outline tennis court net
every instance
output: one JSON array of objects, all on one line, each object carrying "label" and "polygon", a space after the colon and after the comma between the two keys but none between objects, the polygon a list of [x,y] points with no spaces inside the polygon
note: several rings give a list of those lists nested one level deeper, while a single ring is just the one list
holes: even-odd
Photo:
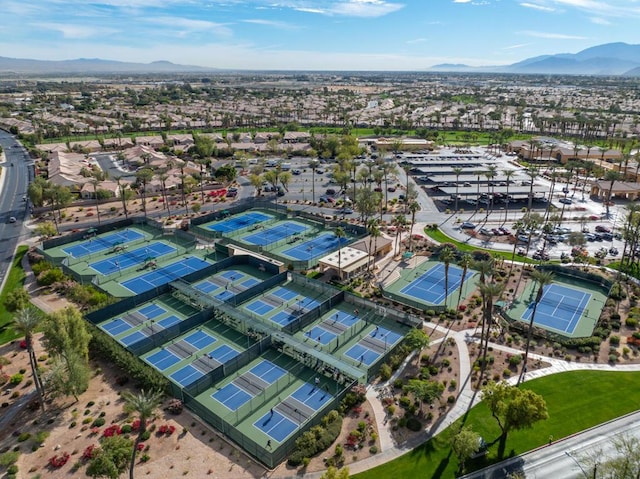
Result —
[{"label": "tennis court net", "polygon": [[184,359],[190,356],[199,350],[184,340],[180,340],[174,343],[173,343],[166,348],[181,358]]},{"label": "tennis court net", "polygon": [[124,320],[132,326],[134,327],[144,323],[147,319],[142,313],[136,311],[125,314],[123,317]]},{"label": "tennis court net", "polygon": [[540,304],[544,304],[548,306],[558,308],[567,311],[571,312],[575,312],[579,310],[583,307],[584,298],[577,299],[564,296],[552,293],[547,293],[540,299]]},{"label": "tennis court net", "polygon": [[274,295],[270,294],[263,296],[263,301],[270,305],[274,307],[278,307],[284,305],[284,301]]},{"label": "tennis court net", "polygon": [[258,395],[264,391],[264,388],[248,379],[245,375],[240,375],[242,376],[237,377],[233,382],[244,390],[248,392],[254,396]]},{"label": "tennis court net", "polygon": [[193,365],[200,370],[205,373],[207,373],[219,367],[221,363],[207,355],[204,355],[199,358],[193,362]]}]

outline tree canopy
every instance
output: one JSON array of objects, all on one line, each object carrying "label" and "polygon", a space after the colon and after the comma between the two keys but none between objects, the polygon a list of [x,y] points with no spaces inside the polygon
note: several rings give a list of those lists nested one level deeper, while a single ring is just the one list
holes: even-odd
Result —
[{"label": "tree canopy", "polygon": [[545,400],[542,396],[528,389],[521,389],[504,382],[495,383],[490,381],[482,390],[482,396],[492,414],[501,429],[503,437],[507,435],[509,431],[530,428],[537,422],[548,418],[547,406]]}]

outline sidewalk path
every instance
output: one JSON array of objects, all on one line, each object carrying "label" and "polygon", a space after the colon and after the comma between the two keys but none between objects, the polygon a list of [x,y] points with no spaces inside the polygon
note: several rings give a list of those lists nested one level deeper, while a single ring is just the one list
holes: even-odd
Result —
[{"label": "sidewalk path", "polygon": [[[481,400],[481,394],[473,390],[471,382],[471,363],[468,350],[468,342],[479,342],[479,338],[474,337],[474,329],[460,331],[450,331],[449,336],[455,340],[460,360],[460,391],[455,405],[440,420],[405,443],[398,444],[393,440],[390,428],[391,424],[386,419],[386,415],[378,395],[381,390],[392,383],[413,355],[409,356],[393,377],[378,388],[369,388],[367,398],[372,405],[381,443],[381,452],[360,461],[348,465],[350,474],[356,474],[389,462],[406,453],[443,431],[466,413]],[[548,367],[527,372],[526,380],[536,379],[548,375],[578,370],[621,371],[640,371],[640,364],[615,365],[600,363],[571,362],[560,359],[530,353],[530,359],[540,360],[550,364]],[[496,343],[489,343],[493,349],[515,354],[522,353],[523,351]],[[424,323],[428,331],[434,329],[442,333],[446,333],[446,328],[432,323]],[[316,472],[303,475],[304,479],[318,479],[324,472]],[[515,384],[517,380],[517,375],[507,380],[511,384]],[[432,342],[432,346],[443,340],[443,338]]]}]

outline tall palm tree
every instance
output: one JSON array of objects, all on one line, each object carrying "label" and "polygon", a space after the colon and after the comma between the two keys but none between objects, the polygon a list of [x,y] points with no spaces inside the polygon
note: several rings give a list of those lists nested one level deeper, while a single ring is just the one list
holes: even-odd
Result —
[{"label": "tall palm tree", "polygon": [[338,242],[338,269],[340,281],[342,279],[341,276],[341,258],[342,240],[345,236],[345,232],[343,228],[341,227],[337,227],[334,233],[336,238]]},{"label": "tall palm tree", "polygon": [[406,224],[406,217],[400,214],[393,218],[392,223],[396,229],[396,235],[394,243],[394,257],[398,252],[400,244],[400,240],[401,234]]},{"label": "tall palm tree", "polygon": [[610,216],[610,208],[611,198],[615,182],[620,180],[621,176],[620,172],[611,170],[606,172],[604,180],[610,182],[609,190],[608,188],[606,199],[606,215],[608,219]]},{"label": "tall palm tree", "polygon": [[445,295],[444,302],[445,312],[447,309],[447,304],[449,289],[449,275],[450,263],[455,259],[455,255],[453,249],[447,245],[446,245],[440,250],[438,258],[440,262],[444,263],[445,273]]},{"label": "tall palm tree", "polygon": [[522,381],[526,372],[528,357],[533,331],[533,326],[538,305],[543,295],[544,287],[552,283],[554,277],[553,273],[546,271],[536,269],[530,274],[534,282],[538,283],[538,289],[529,323],[522,369],[517,384],[519,385]]},{"label": "tall palm tree", "polygon": [[411,214],[410,232],[409,239],[409,251],[412,251],[413,227],[414,229],[415,222],[415,218],[417,211],[419,211],[420,207],[419,203],[416,201],[412,201],[409,205],[409,210]]},{"label": "tall palm tree", "polygon": [[37,361],[33,345],[33,334],[41,323],[43,318],[39,310],[30,305],[25,308],[18,310],[13,320],[13,327],[16,332],[24,336],[34,383],[36,388],[41,409],[44,413],[45,408],[44,401],[44,388],[39,374]]},{"label": "tall palm tree", "polygon": [[457,310],[461,300],[464,283],[464,278],[465,278],[469,268],[471,265],[473,260],[471,255],[468,253],[463,253],[458,261],[458,265],[462,267],[462,279],[460,284],[457,302],[456,309]]},{"label": "tall palm tree", "polygon": [[505,210],[505,216],[504,223],[506,223],[507,222],[509,206],[510,199],[509,196],[509,188],[511,181],[511,177],[515,176],[516,170],[503,170],[502,172],[506,179],[507,187],[506,187]]},{"label": "tall palm tree", "polygon": [[[369,248],[368,246],[369,254],[373,261],[367,261],[367,271],[370,271],[371,263],[375,261],[375,251],[377,248],[377,238],[381,235],[379,226],[378,225],[378,220],[374,218],[370,218],[367,224],[367,230],[369,234]],[[375,243],[374,249],[372,249],[372,243],[376,242]],[[371,252],[374,251],[374,254]]]},{"label": "tall palm tree", "polygon": [[317,159],[312,159],[314,160],[310,160],[308,165],[310,169],[311,167],[312,173],[312,203],[315,204],[315,175],[320,163]]},{"label": "tall palm tree", "polygon": [[525,172],[530,178],[530,186],[528,202],[528,210],[527,214],[531,214],[532,207],[533,193],[534,180],[539,176],[539,169],[536,167],[529,167]]},{"label": "tall palm tree", "polygon": [[456,185],[454,205],[455,212],[458,212],[458,194],[459,182],[459,178],[463,171],[463,168],[459,167],[453,167],[452,169],[456,177]]},{"label": "tall palm tree", "polygon": [[97,190],[98,192],[98,186],[101,182],[98,176],[94,176],[90,181],[93,187],[94,195],[96,210],[98,225],[102,224],[101,223],[100,213],[99,208],[99,200]]},{"label": "tall palm tree", "polygon": [[144,218],[146,219],[147,215],[146,200],[146,188],[147,184],[151,181],[153,177],[153,170],[147,167],[136,172],[136,177],[141,186],[142,205],[143,209]]},{"label": "tall palm tree", "polygon": [[487,213],[485,218],[485,222],[488,218],[490,213],[493,206],[493,196],[492,192],[494,191],[493,184],[492,180],[496,177],[497,166],[493,165],[487,166],[487,170],[484,174],[488,181],[487,186],[487,193],[489,202],[487,206]]},{"label": "tall palm tree", "polygon": [[136,415],[140,421],[140,425],[138,434],[135,440],[131,458],[129,473],[130,479],[134,479],[134,470],[136,455],[138,447],[142,440],[143,435],[147,429],[147,421],[154,415],[155,411],[161,402],[163,394],[159,391],[154,391],[146,392],[142,390],[138,394],[128,391],[122,392],[122,397],[125,401],[124,408],[125,412]]},{"label": "tall palm tree", "polygon": [[486,368],[487,362],[488,347],[491,331],[491,327],[493,315],[494,299],[499,297],[502,293],[504,289],[504,283],[495,283],[491,283],[479,284],[479,290],[483,300],[483,318],[484,346],[482,349],[482,359],[481,370],[478,384],[481,385]]},{"label": "tall palm tree", "polygon": [[123,211],[125,215],[125,219],[128,219],[128,211],[127,206],[126,195],[125,191],[128,184],[124,183],[121,183],[121,177],[119,176],[114,177],[114,178],[117,184],[119,193],[121,198],[123,209]]}]

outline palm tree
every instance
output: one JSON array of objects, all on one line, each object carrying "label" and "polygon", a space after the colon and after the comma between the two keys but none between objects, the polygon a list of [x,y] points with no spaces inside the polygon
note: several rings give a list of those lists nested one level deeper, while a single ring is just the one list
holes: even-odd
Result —
[{"label": "palm tree", "polygon": [[27,350],[34,383],[36,388],[40,405],[43,412],[45,411],[44,398],[44,388],[38,370],[38,366],[33,344],[33,335],[43,320],[39,310],[32,306],[18,310],[13,321],[13,327],[16,332],[24,335]]},{"label": "palm tree", "polygon": [[392,220],[392,224],[396,227],[396,236],[394,244],[394,256],[397,254],[400,246],[400,240],[401,234],[403,229],[406,224],[406,217],[403,215],[398,215]]},{"label": "palm tree", "polygon": [[[374,218],[370,218],[367,224],[367,230],[369,234],[369,248],[368,246],[369,254],[375,263],[375,252],[372,255],[372,251],[375,251],[377,249],[377,238],[381,235],[379,226],[378,225],[378,220]],[[367,271],[370,271],[371,263],[369,260],[367,263]],[[376,249],[372,250],[372,244],[375,238],[375,248]]]},{"label": "palm tree", "polygon": [[447,245],[446,245],[440,250],[438,258],[440,262],[444,263],[445,273],[445,295],[444,302],[445,312],[447,309],[447,305],[449,286],[449,273],[450,263],[455,259],[455,255],[453,249]]},{"label": "palm tree", "polygon": [[409,251],[412,251],[412,246],[413,230],[415,223],[415,217],[417,212],[420,208],[420,204],[416,201],[412,201],[409,205],[409,210],[411,214],[411,223],[409,241]]},{"label": "palm tree", "polygon": [[484,346],[482,350],[482,360],[480,376],[478,383],[481,386],[487,363],[488,346],[490,337],[494,303],[494,299],[500,296],[504,289],[504,283],[486,283],[484,284],[479,284],[480,293],[483,299],[483,326]]},{"label": "palm tree", "polygon": [[531,214],[532,207],[533,193],[534,180],[539,176],[539,169],[536,167],[529,167],[525,172],[530,178],[530,186],[528,204],[528,209],[527,214]]},{"label": "palm tree", "polygon": [[468,253],[463,253],[458,262],[458,265],[462,267],[462,279],[460,284],[458,297],[456,309],[457,310],[461,300],[464,283],[464,279],[473,260],[471,255]]},{"label": "palm tree", "polygon": [[343,228],[341,227],[337,227],[334,233],[336,238],[338,242],[338,269],[339,277],[340,281],[342,279],[341,274],[341,258],[342,240],[345,236],[345,232]]},{"label": "palm tree", "polygon": [[125,219],[128,219],[128,212],[127,205],[125,189],[129,185],[125,183],[121,183],[121,177],[119,176],[114,177],[114,178],[117,184],[122,203],[123,207],[123,211],[125,215]]},{"label": "palm tree", "polygon": [[554,277],[553,273],[546,271],[536,269],[531,274],[533,281],[538,283],[538,289],[530,318],[528,330],[522,369],[517,383],[518,385],[523,381],[527,368],[528,357],[533,331],[533,326],[538,305],[543,295],[544,287],[552,283]]},{"label": "palm tree", "polygon": [[511,177],[515,175],[516,171],[517,170],[503,170],[502,172],[506,179],[507,186],[506,190],[505,207],[505,218],[504,223],[508,222],[507,221],[509,206],[510,199],[509,196],[509,186],[511,182]]},{"label": "palm tree", "polygon": [[484,174],[488,181],[487,186],[487,192],[489,203],[487,206],[487,213],[485,220],[486,222],[493,206],[493,194],[490,193],[494,190],[492,181],[496,176],[497,166],[493,165],[489,165],[487,170]]},{"label": "palm tree", "polygon": [[455,207],[455,212],[458,212],[458,193],[459,181],[459,177],[463,171],[463,168],[459,167],[453,167],[452,169],[456,177],[456,183],[455,198],[454,209]]},{"label": "palm tree", "polygon": [[96,210],[98,224],[99,226],[101,222],[99,208],[99,200],[97,190],[98,192],[97,188],[101,181],[100,180],[97,176],[94,176],[90,181],[93,187]]},{"label": "palm tree", "polygon": [[134,479],[134,469],[137,450],[143,436],[147,429],[147,421],[154,415],[156,408],[160,405],[163,394],[159,391],[146,392],[142,389],[139,394],[135,394],[129,391],[122,392],[122,397],[125,401],[124,410],[128,413],[137,415],[140,422],[138,434],[135,440],[131,458],[129,473],[130,479]]},{"label": "palm tree", "polygon": [[312,159],[314,160],[310,160],[308,165],[310,169],[311,167],[312,173],[312,203],[315,204],[315,174],[317,169],[320,164],[320,162],[316,159]]},{"label": "palm tree", "polygon": [[621,176],[620,172],[611,170],[606,172],[604,179],[610,182],[609,188],[607,192],[606,203],[606,215],[608,219],[610,216],[610,206],[612,193],[614,186],[615,181],[620,180]]},{"label": "palm tree", "polygon": [[136,176],[137,180],[141,183],[141,187],[142,203],[144,218],[146,219],[147,215],[146,202],[146,187],[153,177],[153,171],[149,168],[144,168],[136,172]]}]

